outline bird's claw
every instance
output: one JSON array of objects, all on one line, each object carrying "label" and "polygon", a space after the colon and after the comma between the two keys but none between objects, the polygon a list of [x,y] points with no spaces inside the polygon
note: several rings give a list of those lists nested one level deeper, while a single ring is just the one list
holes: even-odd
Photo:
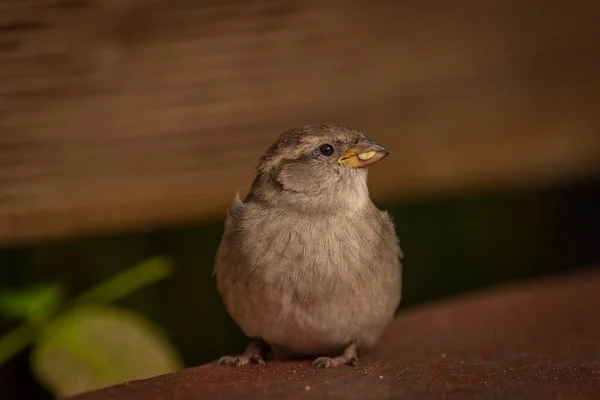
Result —
[{"label": "bird's claw", "polygon": [[315,360],[312,364],[318,369],[326,369],[336,367],[344,364],[352,366],[356,365],[358,360],[357,357],[352,357],[348,358],[342,356],[338,357],[320,357]]},{"label": "bird's claw", "polygon": [[244,352],[240,355],[234,356],[223,356],[218,360],[218,364],[222,364],[234,366],[243,366],[248,364],[252,364],[265,365],[265,363],[261,349],[261,348],[258,342],[251,342],[247,347]]},{"label": "bird's claw", "polygon": [[355,366],[358,361],[358,356],[355,342],[344,348],[342,355],[335,357],[320,357],[315,360],[313,364],[317,369],[326,368],[331,368],[346,364],[346,365]]},{"label": "bird's claw", "polygon": [[248,357],[250,362],[253,364],[261,365],[265,365],[265,362],[262,356],[260,355],[253,355],[249,357]]},{"label": "bird's claw", "polygon": [[265,365],[264,359],[259,355],[242,355],[238,356],[223,356],[218,360],[218,364],[222,364],[227,365],[234,366],[238,367],[250,364]]},{"label": "bird's claw", "polygon": [[332,359],[329,357],[318,357],[313,363],[314,366],[318,369],[323,369],[330,368],[332,365]]}]

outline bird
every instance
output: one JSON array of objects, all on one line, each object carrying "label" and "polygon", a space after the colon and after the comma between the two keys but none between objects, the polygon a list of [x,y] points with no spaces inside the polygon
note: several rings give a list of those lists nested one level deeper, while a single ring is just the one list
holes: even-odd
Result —
[{"label": "bird", "polygon": [[296,127],[283,132],[261,157],[249,192],[242,201],[238,192],[226,211],[223,234],[214,259],[213,277],[227,312],[250,340],[244,351],[236,355],[225,355],[218,359],[218,364],[237,366],[252,364],[264,365],[266,360],[309,359],[316,368],[331,368],[343,365],[357,365],[359,353],[375,345],[395,315],[402,298],[402,261],[404,256],[394,221],[388,212],[378,208],[370,198],[367,180],[369,167],[391,154],[385,147],[367,139],[362,133],[341,123],[320,123]]}]

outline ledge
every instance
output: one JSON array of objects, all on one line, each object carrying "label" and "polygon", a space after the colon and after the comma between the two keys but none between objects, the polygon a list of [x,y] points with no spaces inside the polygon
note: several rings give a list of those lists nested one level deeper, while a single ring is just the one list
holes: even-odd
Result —
[{"label": "ledge", "polygon": [[600,319],[598,313],[600,302],[600,269],[595,268],[533,282],[504,286],[401,312],[387,331],[377,348],[363,358],[357,367],[346,367],[330,370],[315,370],[306,362],[282,362],[234,368],[209,364],[154,378],[126,383],[71,397],[70,400],[180,400],[210,398],[231,399],[238,398],[321,399],[388,398],[400,396],[404,399],[438,398],[443,399],[544,399],[554,398],[577,399],[600,399]]}]

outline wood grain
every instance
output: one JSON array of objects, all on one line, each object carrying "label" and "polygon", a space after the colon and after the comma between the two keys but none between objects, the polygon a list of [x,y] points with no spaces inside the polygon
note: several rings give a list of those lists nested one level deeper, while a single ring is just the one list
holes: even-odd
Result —
[{"label": "wood grain", "polygon": [[594,1],[470,1],[380,2],[376,8],[365,1],[261,1],[39,0],[0,0],[0,246],[39,239],[152,227],[219,216],[238,189],[247,190],[257,159],[280,132],[292,126],[324,121],[343,121],[392,149],[394,153],[371,173],[371,189],[376,198],[434,194],[470,187],[496,187],[538,184],[581,177],[600,171],[600,42],[599,7]]}]

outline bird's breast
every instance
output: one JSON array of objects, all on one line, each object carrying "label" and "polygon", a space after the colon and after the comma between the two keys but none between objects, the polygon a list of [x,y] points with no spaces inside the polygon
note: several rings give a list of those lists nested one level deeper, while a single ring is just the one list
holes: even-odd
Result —
[{"label": "bird's breast", "polygon": [[398,302],[398,264],[386,254],[388,244],[382,224],[374,213],[313,218],[298,215],[272,212],[259,218],[246,217],[236,231],[234,240],[237,254],[235,272],[228,277],[235,280],[224,297],[233,316],[248,335],[262,338],[270,342],[293,348],[300,352],[322,351],[327,347],[334,347],[362,336],[365,342],[374,341],[393,313]]}]

